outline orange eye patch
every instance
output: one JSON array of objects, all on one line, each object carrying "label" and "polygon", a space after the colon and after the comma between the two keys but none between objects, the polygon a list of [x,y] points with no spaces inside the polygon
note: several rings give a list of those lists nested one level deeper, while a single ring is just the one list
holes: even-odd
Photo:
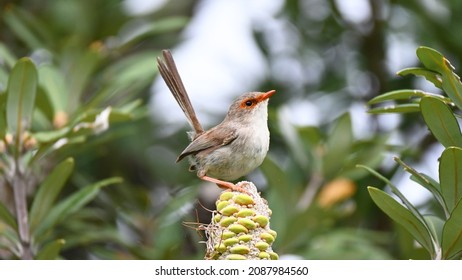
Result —
[{"label": "orange eye patch", "polygon": [[247,100],[243,100],[240,105],[241,108],[251,108],[253,107],[258,103],[256,99],[245,99]]}]

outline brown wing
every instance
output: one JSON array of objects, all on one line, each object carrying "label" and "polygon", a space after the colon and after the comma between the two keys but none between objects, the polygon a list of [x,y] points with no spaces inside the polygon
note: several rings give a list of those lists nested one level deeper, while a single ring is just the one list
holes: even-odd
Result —
[{"label": "brown wing", "polygon": [[234,141],[237,137],[237,133],[233,130],[228,129],[224,130],[219,127],[216,127],[200,135],[186,147],[184,151],[177,157],[177,162],[181,160],[185,157],[189,155],[196,154],[202,151],[207,150],[212,150],[229,144]]}]

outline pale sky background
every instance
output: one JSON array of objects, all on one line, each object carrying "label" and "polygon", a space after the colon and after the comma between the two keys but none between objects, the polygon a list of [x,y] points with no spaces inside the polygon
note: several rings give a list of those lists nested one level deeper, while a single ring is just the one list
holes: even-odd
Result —
[{"label": "pale sky background", "polygon": [[[305,75],[310,66],[300,65],[299,61],[287,59],[276,62],[277,67],[270,67],[253,39],[252,29],[258,29],[270,43],[270,52],[290,52],[297,43],[297,36],[290,32],[290,23],[276,17],[283,4],[281,0],[266,1],[262,0],[202,0],[197,7],[193,18],[181,35],[180,43],[173,48],[172,52],[199,119],[207,129],[217,123],[212,123],[216,116],[223,116],[234,98],[247,91],[267,91],[271,88],[257,88],[268,75],[273,75],[282,79],[299,79],[300,75]],[[166,124],[164,133],[169,134],[179,129],[184,129],[186,119],[162,80],[158,78],[153,84],[151,106],[152,116]],[[387,66],[391,74],[403,68],[418,65],[414,50],[419,46],[409,34],[392,34],[387,40]],[[309,99],[292,99],[281,107],[280,114],[295,125],[318,125],[323,122],[322,115],[315,103]],[[337,0],[340,11],[346,20],[359,26],[371,16],[371,9],[367,0]],[[428,192],[410,180],[408,174],[404,172],[392,180],[411,201],[416,204],[423,203],[429,196]],[[349,110],[352,117],[355,136],[359,138],[370,137],[369,117],[365,104],[355,103]],[[444,148],[440,145],[436,145],[424,154],[425,159],[422,164],[408,163],[416,169],[438,179],[437,159]],[[128,12],[132,14],[148,13],[160,8],[165,4],[166,0],[125,0],[124,4]],[[379,115],[380,122],[384,130],[393,132],[401,120],[399,115]],[[406,11],[397,10],[392,13],[394,27],[398,29],[406,24]],[[323,0],[310,1],[313,16],[322,17],[326,7]],[[368,86],[360,82],[369,80],[359,75],[353,75],[348,86],[354,89]],[[424,4],[435,10],[435,16],[445,17],[445,10],[434,6],[435,0],[424,0]],[[322,57],[313,52],[311,64],[317,67],[322,67]],[[395,132],[391,141],[396,144],[403,144],[399,136]],[[392,155],[387,155],[387,164],[393,164]],[[423,83],[415,86],[425,90],[428,85]]]}]

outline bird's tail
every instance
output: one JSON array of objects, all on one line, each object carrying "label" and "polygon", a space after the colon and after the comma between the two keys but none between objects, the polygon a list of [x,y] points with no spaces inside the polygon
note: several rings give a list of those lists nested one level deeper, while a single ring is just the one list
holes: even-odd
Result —
[{"label": "bird's tail", "polygon": [[171,53],[169,50],[163,50],[162,53],[163,59],[160,57],[157,58],[157,64],[159,71],[161,75],[171,92],[174,97],[185,114],[191,126],[194,130],[194,135],[192,135],[192,139],[203,133],[204,131],[196,115],[193,107],[190,100],[178,71],[175,63]]}]

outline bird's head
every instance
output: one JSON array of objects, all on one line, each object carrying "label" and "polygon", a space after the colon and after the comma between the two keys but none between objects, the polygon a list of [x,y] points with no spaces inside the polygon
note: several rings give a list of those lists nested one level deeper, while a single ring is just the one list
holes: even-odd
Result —
[{"label": "bird's head", "polygon": [[267,92],[250,92],[243,95],[236,99],[232,104],[229,109],[226,119],[230,119],[237,120],[241,123],[251,122],[263,119],[266,121],[267,117],[267,109],[268,101],[271,96],[277,92],[275,90],[271,90]]}]

